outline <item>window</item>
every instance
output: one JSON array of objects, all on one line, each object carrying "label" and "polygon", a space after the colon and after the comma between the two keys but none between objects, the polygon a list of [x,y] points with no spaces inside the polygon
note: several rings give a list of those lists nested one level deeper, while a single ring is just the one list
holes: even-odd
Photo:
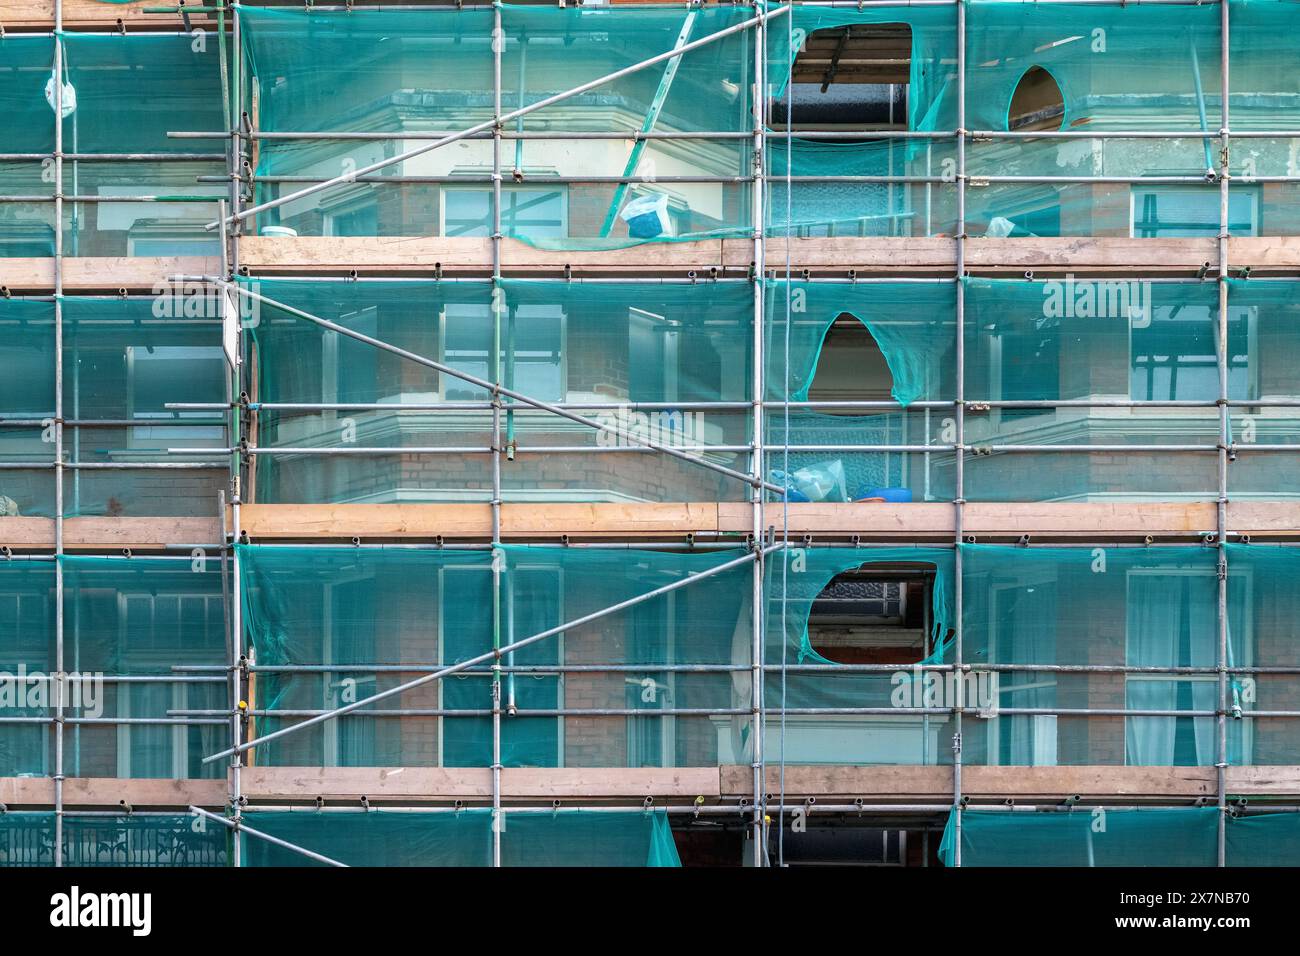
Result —
[{"label": "window", "polygon": [[[1211,400],[1219,396],[1218,356],[1218,329],[1215,315],[1207,306],[1150,307],[1151,321],[1145,325],[1130,324],[1130,397],[1134,400]],[[1252,399],[1258,397],[1257,364],[1251,361],[1257,334],[1254,309],[1230,306],[1228,321],[1228,390],[1231,398]]]},{"label": "window", "polygon": [[[321,632],[326,636],[322,664],[327,666],[377,661],[382,659],[376,644],[376,622],[372,613],[358,613],[356,609],[370,609],[375,583],[371,577],[365,576],[349,581],[337,581],[326,585],[326,617]],[[325,766],[374,766],[380,762],[377,750],[377,737],[380,724],[386,731],[397,718],[344,716],[322,724]],[[378,690],[375,673],[359,668],[355,671],[327,671],[320,674],[322,685],[322,708],[331,709],[374,695]]]},{"label": "window", "polygon": [[[0,633],[5,635],[3,649],[0,653],[0,670],[15,674],[20,664],[28,670],[49,673],[53,641],[52,598],[51,592],[37,585],[21,590],[0,594]],[[47,724],[9,724],[0,726],[0,776],[9,777],[50,773],[50,756],[47,745],[49,732]],[[28,707],[9,709],[7,717],[48,717],[53,711],[49,708]]]},{"label": "window", "polygon": [[[989,664],[1028,664],[1054,661],[1057,655],[1055,631],[1049,625],[1058,619],[1059,587],[1052,571],[1045,568],[1037,580],[1024,575],[1013,585],[990,584],[988,633],[994,637],[989,646],[988,659]],[[1058,764],[1058,739],[1057,716],[1053,714],[1000,714],[1002,708],[1048,709],[1056,706],[1056,678],[1052,672],[1013,671],[998,673],[998,714],[989,721],[989,763],[1019,766],[1053,766]]]},{"label": "window", "polygon": [[[933,571],[921,566],[874,564],[843,572],[828,583],[812,604],[807,621],[808,640],[815,655],[805,663],[896,665],[897,670],[820,675],[792,678],[796,682],[816,682],[816,699],[824,700],[826,692],[857,706],[889,706],[899,685],[894,678],[901,673],[914,680],[911,668],[936,652],[932,636],[932,608]],[[786,761],[795,763],[934,764],[940,762],[946,717],[925,714],[904,713],[879,715],[789,716],[785,720],[784,747]],[[776,749],[769,750],[769,759],[776,759]],[[771,747],[780,739],[774,732]]]},{"label": "window", "polygon": [[128,233],[128,255],[143,257],[170,257],[174,256],[219,257],[221,253],[220,239],[205,236],[204,219],[187,223],[169,219],[159,222],[136,221]]},{"label": "window", "polygon": [[[126,357],[129,402],[128,417],[135,421],[191,419],[212,419],[212,412],[168,410],[167,404],[187,400],[210,400],[225,396],[228,368],[222,348],[218,346],[127,346]],[[142,425],[131,428],[132,446],[155,448],[162,442],[177,446],[188,443],[198,445],[223,440],[224,425],[196,425],[192,427],[171,426],[159,428]]]},{"label": "window", "polygon": [[[531,397],[549,401],[563,400],[567,392],[565,360],[566,316],[559,305],[507,305],[503,319],[501,365],[501,383]],[[473,305],[447,305],[442,329],[441,360],[459,370],[489,381],[495,377],[491,359],[493,323],[490,307]],[[443,376],[443,399],[450,401],[484,401],[490,397],[487,390],[452,376]]]},{"label": "window", "polygon": [[[779,177],[787,171],[795,175],[816,175],[819,171],[879,175],[901,175],[908,171],[909,144],[891,139],[839,139],[833,142],[801,140],[798,133],[816,131],[849,132],[909,129],[909,85],[912,57],[912,32],[907,24],[856,24],[818,30],[808,35],[795,57],[788,86],[777,86],[768,108],[772,129],[791,130],[795,137],[788,157],[784,140],[776,139],[769,144],[771,170],[778,178],[772,185],[771,208],[783,217],[787,199]],[[920,200],[909,201],[909,186],[893,183],[802,183],[793,183],[789,199],[800,236],[836,236],[899,235],[907,233]],[[931,187],[924,186],[928,216]],[[931,143],[924,144],[928,157]]]},{"label": "window", "polygon": [[800,130],[823,129],[907,129],[907,96],[912,54],[911,29],[906,23],[840,26],[812,32],[795,57],[789,88],[773,98],[769,114],[774,128]]},{"label": "window", "polygon": [[[439,661],[444,664],[458,663],[489,650],[490,636],[485,629],[492,601],[492,578],[480,568],[443,568],[439,573]],[[524,565],[514,565],[503,581],[509,583],[503,595],[505,624],[501,639],[507,645],[565,620],[563,569]],[[508,715],[502,721],[502,762],[508,766],[564,766],[564,718],[555,717],[524,717]],[[484,767],[492,764],[492,724],[490,716],[448,717],[439,721],[441,765],[447,767]],[[564,699],[564,675],[554,671],[529,672],[503,676],[502,707],[526,710],[557,709]],[[491,674],[479,669],[471,673],[461,673],[437,682],[440,709],[491,711]],[[521,667],[553,664],[564,659],[565,635],[561,634],[505,656],[504,665]]]},{"label": "window", "polygon": [[[1220,212],[1220,189],[1190,185],[1134,185],[1131,194],[1132,237],[1139,238],[1213,237],[1219,234]],[[1229,233],[1236,236],[1256,236],[1260,234],[1260,192],[1258,188],[1234,188],[1229,194]]]},{"label": "window", "polygon": [[[164,673],[177,661],[194,660],[195,642],[221,633],[225,625],[223,603],[220,594],[171,592],[154,594],[117,592],[117,648],[112,657],[121,673],[137,674]],[[220,770],[200,761],[219,747],[219,738],[228,732],[227,726],[212,724],[117,724],[117,776],[143,778],[215,777]],[[116,683],[117,716],[127,718],[166,718],[170,710],[219,709],[227,705],[225,683],[149,683]],[[81,626],[90,628],[84,649],[94,656],[95,631],[103,626],[92,614],[77,622],[74,656],[83,651]]]},{"label": "window", "polygon": [[355,198],[329,206],[324,211],[324,233],[328,236],[379,236],[378,205],[376,191],[372,189],[364,192]]},{"label": "window", "polygon": [[1064,128],[1065,112],[1062,92],[1054,77],[1042,67],[1032,66],[1022,77],[1013,93],[1008,109],[1007,128],[1011,131],[1055,131]]},{"label": "window", "polygon": [[[1132,571],[1127,580],[1127,619],[1126,662],[1129,666],[1214,667],[1217,661],[1218,623],[1209,598],[1215,588],[1213,572]],[[1215,717],[1131,716],[1125,719],[1126,765],[1207,766],[1216,763],[1218,748]],[[1173,675],[1127,673],[1125,684],[1125,709],[1150,710],[1212,711],[1218,708],[1218,683],[1216,674]],[[1229,754],[1238,756],[1250,754],[1251,720],[1229,723]],[[1238,595],[1229,595],[1230,604],[1249,608],[1249,600],[1237,605]],[[1250,666],[1251,661],[1230,661],[1229,665]]]},{"label": "window", "polygon": [[[568,233],[567,189],[562,186],[547,187],[533,186],[502,186],[501,233],[507,236],[526,236],[531,239],[565,238]],[[449,187],[442,191],[442,236],[484,237],[492,235],[493,215],[492,208],[493,190],[464,187]]]},{"label": "window", "polygon": [[[832,325],[825,336],[809,390],[809,399],[813,401],[863,401],[890,400],[894,381],[883,353],[868,329],[856,318],[847,314],[839,317]],[[863,414],[862,410],[827,410],[833,414]]]}]

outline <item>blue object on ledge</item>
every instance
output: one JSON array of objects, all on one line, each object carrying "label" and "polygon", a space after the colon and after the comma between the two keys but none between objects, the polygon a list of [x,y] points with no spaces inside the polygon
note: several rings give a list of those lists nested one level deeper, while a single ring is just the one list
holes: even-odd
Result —
[{"label": "blue object on ledge", "polygon": [[902,503],[910,503],[913,499],[911,489],[903,488],[875,488],[871,489],[860,489],[854,497],[855,502],[867,499],[882,499],[887,502]]}]

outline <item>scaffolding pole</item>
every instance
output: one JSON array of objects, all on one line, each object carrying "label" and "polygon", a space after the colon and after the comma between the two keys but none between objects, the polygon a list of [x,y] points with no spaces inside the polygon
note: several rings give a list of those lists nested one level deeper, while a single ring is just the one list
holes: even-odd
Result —
[{"label": "scaffolding pole", "polygon": [[[955,235],[956,281],[956,328],[955,332],[956,378],[955,430],[956,436],[954,522],[954,666],[959,669],[963,667],[963,574],[962,549],[964,506],[965,408],[965,320],[966,160],[966,0],[955,0],[957,60],[957,123],[956,140],[957,162],[957,215]],[[955,835],[954,866],[961,867],[963,734],[962,713],[964,681],[957,681],[956,707],[953,713],[953,823]]]},{"label": "scaffolding pole", "polygon": [[[765,519],[764,388],[765,209],[764,205],[766,102],[766,23],[760,16],[755,18],[751,115],[753,126],[752,156],[751,225],[753,232],[753,382],[752,451],[751,464],[753,473],[751,533],[755,556],[752,570],[751,621],[751,699],[753,727],[752,782],[754,811],[752,859],[753,866],[762,867],[766,861],[765,714],[763,704],[764,682],[764,550]],[[754,0],[755,13],[762,13],[761,0]]]},{"label": "scaffolding pole", "polygon": [[[1217,821],[1217,863],[1220,868],[1226,866],[1227,811],[1226,772],[1228,757],[1226,715],[1228,706],[1228,583],[1227,520],[1229,447],[1231,442],[1228,365],[1229,329],[1229,200],[1230,178],[1229,110],[1230,78],[1229,53],[1230,43],[1229,2],[1220,0],[1220,18],[1221,148],[1218,174],[1219,188],[1218,283],[1217,361],[1219,410],[1218,489],[1216,514],[1218,555],[1217,628],[1216,655],[1218,712],[1215,716],[1217,751],[1216,761]],[[1210,146],[1207,139],[1204,144],[1208,155]],[[1197,80],[1199,90],[1200,78],[1198,69]]]},{"label": "scaffolding pole", "polygon": [[[55,673],[63,675],[65,659],[64,509],[63,360],[63,204],[64,170],[63,141],[64,71],[62,34],[63,28],[63,0],[55,0],[55,32],[53,66],[53,106],[55,189],[54,329],[55,371],[55,411],[54,428],[55,450],[55,606],[56,624]],[[64,853],[64,819],[65,735],[64,695],[60,691],[55,704],[55,753],[54,792],[55,808],[54,865],[62,868]]]}]

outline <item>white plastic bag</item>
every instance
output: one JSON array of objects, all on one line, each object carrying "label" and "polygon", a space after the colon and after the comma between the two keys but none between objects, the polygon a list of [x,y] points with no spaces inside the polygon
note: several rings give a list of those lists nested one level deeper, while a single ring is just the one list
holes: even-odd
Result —
[{"label": "white plastic bag", "polygon": [[645,239],[673,235],[672,224],[668,214],[668,195],[660,193],[647,195],[634,199],[626,204],[620,213],[620,218],[627,223],[630,237]]}]

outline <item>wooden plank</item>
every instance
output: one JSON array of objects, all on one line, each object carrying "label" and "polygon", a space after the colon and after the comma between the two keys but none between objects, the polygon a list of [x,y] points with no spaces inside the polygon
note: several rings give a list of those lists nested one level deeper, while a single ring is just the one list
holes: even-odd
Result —
[{"label": "wooden plank", "polygon": [[[967,242],[967,268],[982,274],[1022,274],[1026,272],[1090,274],[1194,274],[1207,262],[1218,262],[1213,238],[1135,239],[1124,237],[1076,238],[1033,237],[997,239],[974,237]],[[255,272],[404,272],[433,273],[438,263],[444,271],[486,274],[491,260],[487,239],[448,237],[249,237],[241,239],[241,261]],[[746,271],[753,260],[752,242],[740,239],[638,245],[622,249],[595,251],[537,249],[515,239],[503,240],[503,268],[512,272],[561,273],[567,265],[577,272],[620,274],[702,272],[714,267],[724,267],[729,274]],[[788,243],[793,269],[823,273],[856,270],[862,275],[918,274],[939,276],[955,269],[955,247],[951,237],[892,238],[888,237],[817,237],[785,239],[776,237],[767,240],[768,262],[784,261]],[[1300,268],[1300,237],[1278,237],[1265,239],[1235,239],[1230,255],[1234,265],[1250,265],[1257,271],[1288,271]]]},{"label": "wooden plank", "polygon": [[[1211,767],[1131,767],[1107,766],[1042,767],[963,766],[963,793],[973,798],[1062,800],[1074,794],[1086,798],[1183,798],[1212,797],[1217,793],[1215,770]],[[951,766],[890,766],[786,765],[785,770],[785,793],[801,799],[807,796],[888,801],[945,802],[951,800],[953,773]],[[1300,793],[1300,767],[1281,767],[1261,776],[1268,784],[1242,777],[1235,781],[1234,793]],[[722,796],[752,795],[752,778],[749,766],[726,766],[721,769]],[[767,787],[772,790],[780,785],[780,767],[766,767]]]},{"label": "wooden plank", "polygon": [[[191,805],[214,807],[225,805],[229,796],[225,779],[195,780],[103,778],[68,777],[64,781],[64,802],[67,807],[117,807],[123,800],[134,810],[153,808],[182,808]],[[52,806],[54,802],[54,783],[49,777],[19,777],[15,778],[0,778],[0,801],[12,809],[28,806]]]},{"label": "wooden plank", "polygon": [[[414,539],[484,540],[491,535],[491,508],[484,503],[404,504],[253,504],[242,508],[243,529],[254,540]],[[687,503],[538,503],[502,505],[502,534],[508,537],[555,540],[561,537],[644,540],[660,535],[676,539],[688,534],[744,536],[752,531],[752,506],[741,502],[691,502]],[[1043,538],[1134,538],[1148,534],[1193,537],[1216,529],[1214,504],[1200,502],[1090,503],[967,503],[963,526],[970,535],[1010,538],[1028,534]],[[953,506],[946,503],[794,503],[789,506],[789,529],[795,535],[878,538],[943,538],[953,534]],[[217,518],[124,518],[84,517],[65,520],[65,540],[68,548],[155,548],[167,544],[216,544],[220,531]],[[1228,523],[1232,532],[1265,536],[1300,536],[1300,502],[1229,502]],[[53,545],[53,519],[3,516],[0,520],[0,544],[13,548],[47,548]]]},{"label": "wooden plank", "polygon": [[[256,274],[433,274],[439,269],[452,274],[488,276],[491,261],[489,239],[455,237],[248,237],[241,239],[241,262]],[[976,273],[1021,275],[1029,270],[1044,274],[1195,274],[1205,262],[1216,260],[1212,239],[1125,239],[973,238],[967,242],[967,268]],[[600,251],[534,249],[521,241],[503,240],[503,269],[512,274],[562,275],[567,268],[580,275],[684,275],[692,270],[705,279],[713,268],[728,276],[746,275],[753,259],[751,243],[745,240],[718,240],[644,245]],[[842,237],[788,239],[792,268],[818,275],[836,275],[852,269],[861,275],[947,276],[955,267],[954,242],[949,238]],[[220,261],[210,257],[87,257],[65,259],[65,287],[70,290],[147,290],[177,274],[215,274]],[[1293,272],[1300,268],[1300,238],[1242,239],[1230,254],[1234,267],[1251,266],[1255,273]],[[46,291],[53,286],[53,258],[13,258],[0,260],[0,284],[17,291]],[[784,261],[787,239],[768,239],[768,262]]]},{"label": "wooden plank", "polygon": [[[173,0],[133,0],[127,3],[107,3],[102,0],[63,0],[63,23],[65,29],[91,29],[117,26],[119,19],[127,29],[183,29],[183,22],[178,13],[148,14],[143,11],[149,7],[178,6]],[[32,30],[53,28],[55,13],[55,0],[6,0],[0,12],[0,21],[7,30],[20,29]],[[212,15],[201,13],[190,13],[191,26],[214,26],[216,21]],[[192,1],[191,6],[203,5]]]},{"label": "wooden plank", "polygon": [[[329,800],[359,800],[363,795],[372,800],[408,800],[483,799],[491,797],[491,770],[484,768],[367,768],[255,767],[244,769],[241,780],[242,791],[253,801],[312,800],[319,796]],[[517,799],[641,799],[645,797],[692,799],[697,796],[715,798],[720,794],[718,768],[642,768],[620,769],[574,768],[505,768],[502,772],[502,796]]]},{"label": "wooden plank", "polygon": [[[1214,504],[1206,502],[967,502],[963,527],[972,535],[1066,537],[1194,536],[1217,529]],[[576,503],[534,503],[502,506],[502,534],[513,537],[629,537],[663,535],[748,535],[754,523],[750,504],[742,502],[580,504]],[[488,505],[407,505],[245,505],[243,511],[243,527],[254,538],[319,538],[342,537],[384,538],[483,537],[490,534],[491,518]],[[945,536],[953,533],[953,506],[943,502],[801,503],[789,505],[789,529],[795,535],[889,537]],[[1235,532],[1255,535],[1300,536],[1300,502],[1229,502],[1229,526]]]},{"label": "wooden plank", "polygon": [[[480,538],[491,534],[491,509],[486,503],[453,504],[246,505],[241,512],[242,526],[251,538],[302,539],[345,537],[380,538]],[[509,536],[618,535],[679,534],[713,531],[718,527],[716,503],[670,504],[507,504],[502,506],[502,533]]]},{"label": "wooden plank", "polygon": [[[114,291],[124,288],[131,291],[150,291],[176,275],[214,275],[220,271],[220,259],[215,257],[73,257],[64,259],[64,289],[70,291]],[[0,258],[0,284],[14,291],[51,291],[54,283],[54,258]]]},{"label": "wooden plank", "polygon": [[468,503],[464,504],[408,504],[246,505],[241,510],[241,528],[253,539],[364,537],[368,538],[443,537],[461,538],[480,537],[491,534],[491,507],[487,504]]},{"label": "wooden plank", "polygon": [[[64,520],[64,543],[66,549],[110,549],[155,550],[174,544],[215,545],[220,543],[220,522],[217,518],[127,517],[73,517]],[[53,518],[0,517],[0,544],[12,548],[54,548],[54,523]]]}]

